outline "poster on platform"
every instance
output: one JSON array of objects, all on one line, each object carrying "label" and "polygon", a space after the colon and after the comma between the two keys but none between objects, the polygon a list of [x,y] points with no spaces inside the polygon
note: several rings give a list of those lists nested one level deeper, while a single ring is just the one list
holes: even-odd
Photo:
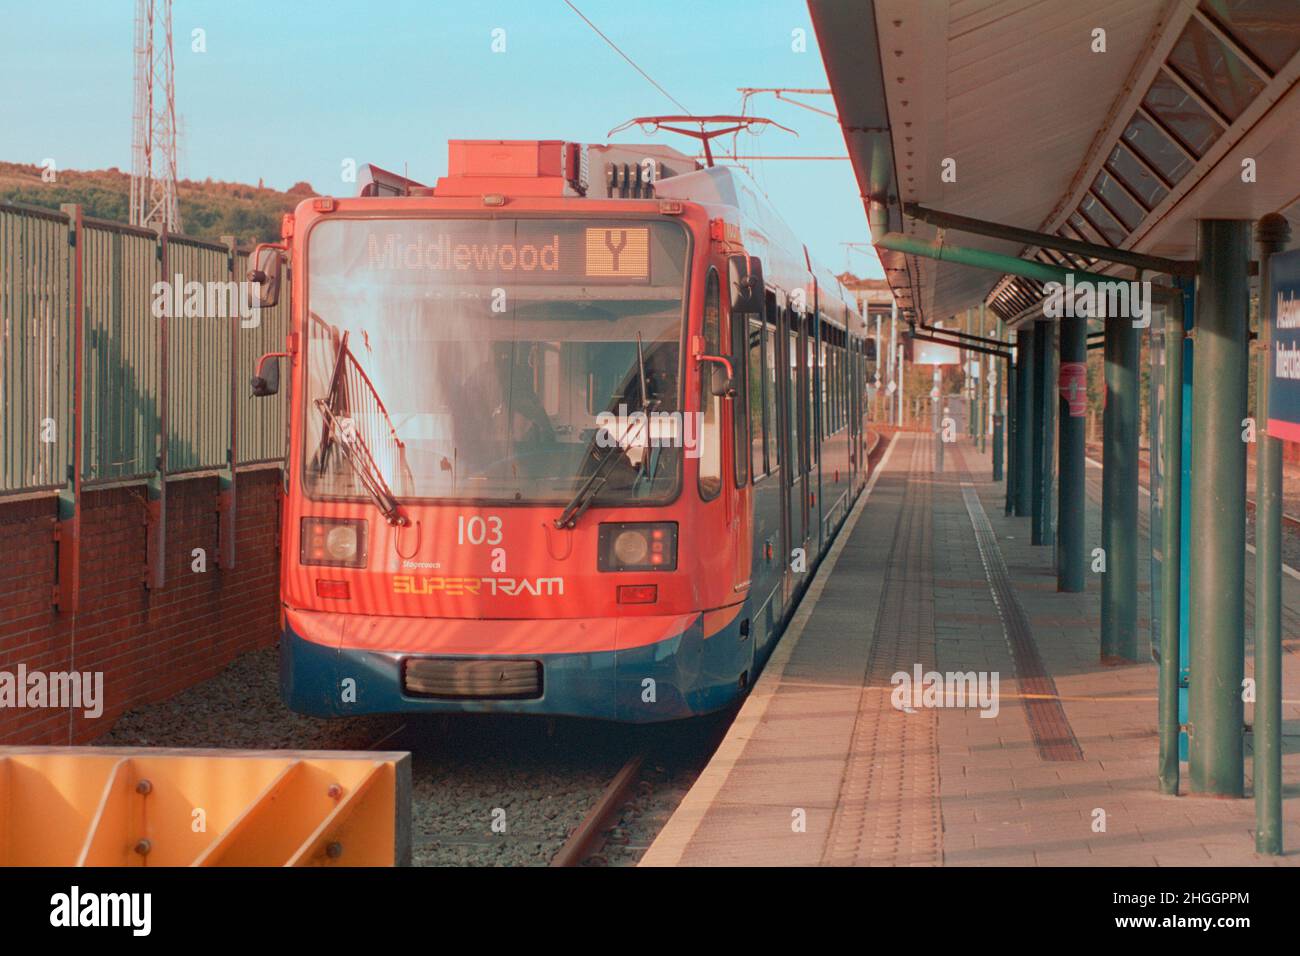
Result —
[{"label": "poster on platform", "polygon": [[1300,442],[1300,249],[1272,256],[1270,263],[1273,324],[1271,334],[1268,413],[1267,428],[1270,436],[1291,442]]},{"label": "poster on platform", "polygon": [[958,348],[948,345],[920,340],[914,340],[912,365],[961,365],[961,354]]}]

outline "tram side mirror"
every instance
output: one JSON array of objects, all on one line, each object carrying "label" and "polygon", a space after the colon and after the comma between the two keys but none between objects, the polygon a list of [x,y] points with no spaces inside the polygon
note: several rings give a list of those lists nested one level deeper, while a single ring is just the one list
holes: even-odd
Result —
[{"label": "tram side mirror", "polygon": [[711,382],[711,395],[718,397],[731,398],[735,396],[736,390],[732,377],[726,373],[725,369],[720,365],[714,365],[712,369]]},{"label": "tram side mirror", "polygon": [[709,365],[709,385],[712,396],[731,398],[736,394],[732,364],[729,358],[719,355],[706,354],[704,335],[692,335],[692,353],[696,362],[700,363],[702,377],[704,373],[703,365]]},{"label": "tram side mirror", "polygon": [[248,274],[250,305],[259,308],[272,308],[278,303],[280,287],[282,259],[280,247],[268,244],[258,244],[250,257],[250,270]]},{"label": "tram side mirror", "polygon": [[728,268],[731,293],[731,311],[737,313],[762,313],[763,309],[764,282],[761,261],[757,256],[733,255],[728,258]]},{"label": "tram side mirror", "polygon": [[250,382],[253,397],[264,397],[277,394],[279,390],[279,353],[267,353],[260,357],[257,366],[255,375],[251,377]]}]

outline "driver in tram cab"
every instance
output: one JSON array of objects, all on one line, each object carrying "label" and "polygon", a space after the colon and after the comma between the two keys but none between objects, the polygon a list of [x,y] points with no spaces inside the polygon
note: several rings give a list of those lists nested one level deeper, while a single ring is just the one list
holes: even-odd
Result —
[{"label": "driver in tram cab", "polygon": [[[511,450],[524,446],[551,446],[557,441],[554,427],[535,389],[531,347],[507,345],[493,348],[480,364],[469,372],[464,379],[462,393],[473,406],[488,411],[488,435],[477,437],[507,444]],[[520,362],[515,355],[521,352],[525,353]],[[471,420],[482,420],[476,415]]]},{"label": "driver in tram cab", "polygon": [[[634,345],[630,355],[629,368],[621,390],[614,395],[608,410],[616,414],[624,410],[629,417],[638,412],[650,413],[676,412],[677,349],[670,343],[647,343],[643,348],[645,369],[647,408],[642,408],[640,378]],[[621,456],[610,470],[607,483],[611,488],[625,490],[635,484],[643,473],[630,456]],[[650,426],[647,421],[643,435],[646,442],[642,464],[651,476],[660,473],[671,460],[663,457],[678,454],[669,447],[656,447],[649,444]],[[594,446],[582,473],[587,474],[598,464],[602,448]]]}]

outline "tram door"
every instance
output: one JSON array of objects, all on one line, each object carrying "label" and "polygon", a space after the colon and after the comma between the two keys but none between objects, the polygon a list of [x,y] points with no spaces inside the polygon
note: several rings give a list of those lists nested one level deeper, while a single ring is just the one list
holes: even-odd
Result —
[{"label": "tram door", "polygon": [[780,368],[782,420],[781,439],[785,445],[784,491],[782,504],[786,533],[783,553],[784,569],[783,603],[788,607],[799,575],[792,567],[796,559],[794,548],[804,549],[798,564],[806,568],[807,557],[806,546],[806,476],[804,471],[802,405],[802,346],[794,312],[787,305],[782,311],[777,338],[780,342]]},{"label": "tram door", "polygon": [[795,447],[791,461],[797,465],[799,481],[797,534],[795,546],[803,550],[802,566],[806,569],[795,580],[805,583],[808,577],[806,570],[811,564],[810,533],[810,505],[812,497],[810,448],[811,440],[810,376],[808,327],[802,316],[797,313],[790,313],[791,324],[790,339],[794,360],[791,371],[791,382],[795,397],[793,414],[797,427],[793,430]]},{"label": "tram door", "polygon": [[865,384],[865,339],[854,340],[850,338],[853,359],[851,366],[854,375],[851,400],[852,410],[851,414],[855,425],[854,443],[855,453],[854,457],[856,469],[854,490],[863,485],[867,476],[867,462],[865,456],[865,447],[866,408],[864,402]]},{"label": "tram door", "polygon": [[771,319],[773,375],[772,382],[775,392],[775,422],[772,423],[778,462],[780,522],[780,548],[776,556],[779,570],[781,595],[780,605],[782,615],[789,606],[792,581],[790,567],[793,532],[791,501],[794,490],[795,467],[791,457],[793,449],[789,441],[790,425],[790,381],[789,370],[791,361],[787,335],[789,311],[769,296],[768,305],[772,310]]},{"label": "tram door", "polygon": [[[759,435],[752,434],[754,395],[760,408],[762,400],[761,331],[761,314],[755,311],[745,312],[736,308],[740,303],[733,301],[729,311],[729,341],[736,393],[730,404],[733,485],[729,487],[724,465],[724,487],[728,495],[733,495],[736,504],[732,511],[731,534],[733,541],[733,592],[738,593],[750,588],[758,594],[758,568],[753,559],[753,544],[757,537],[757,498],[753,494],[747,499],[741,489],[748,488],[758,474],[752,471],[755,440],[761,449],[763,438],[761,432],[761,411],[759,415]],[[757,325],[760,330],[758,334],[758,355],[760,360],[756,370],[752,362],[751,329]],[[747,500],[751,514],[745,515],[741,509]]]}]

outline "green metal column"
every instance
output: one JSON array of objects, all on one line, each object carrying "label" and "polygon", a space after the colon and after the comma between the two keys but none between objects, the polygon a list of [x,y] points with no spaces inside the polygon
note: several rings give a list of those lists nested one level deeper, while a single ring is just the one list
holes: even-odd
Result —
[{"label": "green metal column", "polygon": [[[992,358],[978,352],[976,358],[979,363],[980,371],[977,387],[979,394],[979,414],[977,435],[980,453],[984,455],[986,448],[988,425],[989,403],[991,399],[991,392],[987,379],[989,370],[992,366]],[[986,321],[985,306],[982,301],[979,307],[979,334],[983,338],[986,334]]]},{"label": "green metal column", "polygon": [[[1002,481],[1004,477],[1003,457],[1004,451],[1004,419],[1003,390],[1004,380],[1009,373],[1010,361],[1000,365],[996,357],[991,357],[988,366],[996,381],[993,387],[993,429],[992,474],[993,481]],[[1003,337],[1003,331],[1000,319],[995,325],[996,336],[1000,341]]]},{"label": "green metal column", "polygon": [[[976,386],[971,374],[970,367],[974,353],[964,350],[960,353],[963,360],[963,374],[964,392],[966,396],[966,410],[968,421],[968,436],[974,444],[976,434],[976,421],[977,409]],[[972,332],[972,320],[971,311],[968,307],[965,311],[964,320],[964,332],[969,336]]]},{"label": "green metal column", "polygon": [[1033,456],[1033,437],[1035,418],[1032,397],[1035,334],[1032,325],[1017,332],[1016,433],[1015,439],[1017,476],[1016,483],[1015,516],[1030,516],[1032,512],[1032,490],[1034,481]]},{"label": "green metal column", "polygon": [[1040,327],[1039,334],[1044,338],[1040,406],[1042,412],[1040,423],[1042,434],[1042,461],[1041,466],[1042,500],[1040,539],[1043,546],[1053,546],[1055,541],[1055,512],[1054,485],[1055,481],[1057,408],[1058,395],[1057,384],[1059,358],[1057,342],[1057,323],[1044,321]]},{"label": "green metal column", "polygon": [[1164,332],[1165,394],[1162,440],[1163,462],[1160,494],[1163,524],[1163,543],[1159,687],[1158,694],[1159,751],[1159,780],[1161,793],[1177,794],[1179,786],[1179,741],[1181,730],[1179,715],[1181,607],[1182,497],[1182,455],[1184,307],[1181,298],[1165,310]]},{"label": "green metal column", "polygon": [[1199,269],[1195,299],[1195,379],[1192,400],[1191,469],[1193,511],[1190,526],[1189,585],[1191,679],[1188,722],[1190,787],[1192,791],[1224,796],[1241,796],[1244,790],[1242,685],[1244,670],[1245,447],[1241,433],[1246,411],[1250,222],[1238,220],[1202,220],[1198,222]]},{"label": "green metal column", "polygon": [[943,399],[941,392],[942,386],[942,366],[934,365],[932,375],[933,379],[932,394],[934,398],[932,402],[932,427],[935,443],[935,463],[934,470],[940,474],[944,471],[944,444],[943,434],[945,414],[940,410]]},{"label": "green metal column", "polygon": [[1130,317],[1109,317],[1104,320],[1105,336],[1104,347],[1106,395],[1103,419],[1103,468],[1102,546],[1107,564],[1102,584],[1101,633],[1101,660],[1115,662],[1137,660],[1138,498],[1139,365],[1140,357],[1139,333]]},{"label": "green metal column", "polygon": [[1276,305],[1271,286],[1270,256],[1285,249],[1290,237],[1290,225],[1282,215],[1268,214],[1257,223],[1260,295],[1257,379],[1257,468],[1255,611],[1255,667],[1256,695],[1253,730],[1253,771],[1256,806],[1256,851],[1277,856],[1283,852],[1281,732],[1282,658],[1281,633],[1281,499],[1283,468],[1281,440],[1268,435],[1271,333]]},{"label": "green metal column", "polygon": [[1018,458],[1016,448],[1017,432],[1017,382],[1018,378],[1015,361],[1008,359],[1005,363],[1007,385],[1006,422],[1006,487],[1005,516],[1013,516],[1016,512],[1018,476]]},{"label": "green metal column", "polygon": [[1045,322],[1036,320],[1033,341],[1033,368],[1032,381],[1033,429],[1031,437],[1031,544],[1042,545],[1047,543],[1044,532],[1045,502],[1047,482],[1044,467],[1047,416],[1048,408],[1044,399],[1048,369],[1048,328]]},{"label": "green metal column", "polygon": [[1062,394],[1059,399],[1059,527],[1057,581],[1059,592],[1081,593],[1086,586],[1087,558],[1085,518],[1086,496],[1085,424],[1086,420],[1086,340],[1087,320],[1081,317],[1067,318],[1061,319],[1060,338]]}]

